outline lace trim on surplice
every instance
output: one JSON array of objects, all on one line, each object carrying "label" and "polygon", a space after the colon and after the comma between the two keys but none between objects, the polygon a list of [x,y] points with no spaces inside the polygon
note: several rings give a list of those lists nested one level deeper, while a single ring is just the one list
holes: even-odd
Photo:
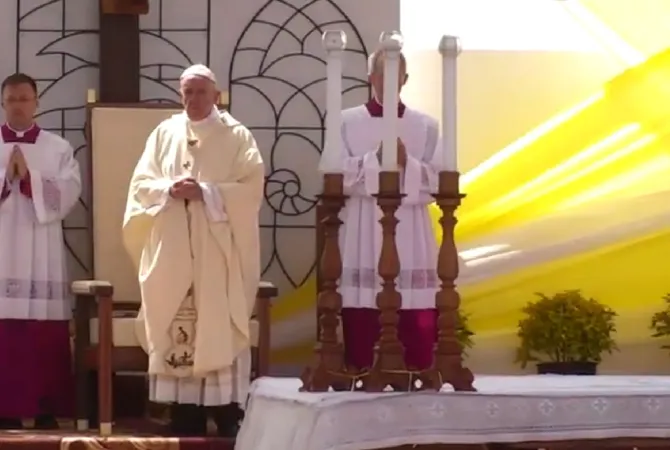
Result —
[{"label": "lace trim on surplice", "polygon": [[57,300],[62,300],[68,297],[69,289],[68,283],[57,281],[40,281],[24,279],[6,278],[0,280],[0,294],[7,298],[12,298]]},{"label": "lace trim on surplice", "polygon": [[[399,276],[396,281],[398,289],[407,290],[434,289],[439,287],[439,280],[435,269],[406,269],[401,271]],[[340,286],[345,287],[351,287],[367,289],[379,289],[381,282],[376,269],[368,268],[359,269],[347,268],[345,267],[342,274]]]}]

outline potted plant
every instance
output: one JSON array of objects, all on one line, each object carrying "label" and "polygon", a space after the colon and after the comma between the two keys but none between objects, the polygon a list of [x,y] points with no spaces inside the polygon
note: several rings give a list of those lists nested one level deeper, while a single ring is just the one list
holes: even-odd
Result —
[{"label": "potted plant", "polygon": [[[654,314],[651,319],[650,327],[653,332],[652,336],[658,338],[662,337],[666,338],[670,336],[670,294],[666,294],[663,298],[665,305],[665,309]],[[670,345],[661,345],[661,348],[670,349]]]},{"label": "potted plant", "polygon": [[465,313],[459,308],[458,315],[459,323],[456,331],[456,335],[457,339],[461,346],[463,350],[463,356],[467,356],[468,353],[468,349],[470,349],[474,346],[473,337],[475,334],[472,330],[469,325],[469,319],[470,315]]},{"label": "potted plant", "polygon": [[548,373],[570,375],[595,375],[597,371],[597,364],[601,361],[603,353],[610,353],[618,349],[613,337],[616,331],[615,321],[617,313],[610,308],[591,298],[585,298],[579,290],[570,290],[551,295],[537,294],[539,299],[529,303],[522,310],[525,316],[519,322],[517,335],[521,341],[517,351],[517,361],[525,368],[530,361],[537,362],[538,373],[544,374]]}]

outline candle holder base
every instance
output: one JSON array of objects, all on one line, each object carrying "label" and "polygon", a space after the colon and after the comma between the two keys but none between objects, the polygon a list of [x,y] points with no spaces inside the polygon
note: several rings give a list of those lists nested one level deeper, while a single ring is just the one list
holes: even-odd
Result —
[{"label": "candle holder base", "polygon": [[317,301],[318,320],[319,324],[317,344],[314,349],[314,360],[302,373],[301,380],[303,384],[300,390],[310,392],[326,392],[330,390],[350,390],[355,376],[347,371],[344,362],[344,348],[338,337],[342,300],[338,287],[342,271],[342,263],[339,246],[339,229],[342,223],[339,218],[339,214],[345,203],[346,197],[343,192],[343,174],[325,174],[323,180],[323,192],[320,197],[321,206],[324,211],[324,217],[318,228],[323,230],[324,238],[319,267],[320,285]]},{"label": "candle holder base", "polygon": [[375,360],[369,374],[362,379],[364,390],[370,392],[382,392],[389,387],[396,391],[406,391],[411,390],[411,373],[407,371],[404,360],[405,350],[403,345],[398,336],[399,309],[402,305],[402,297],[396,286],[396,280],[400,273],[400,264],[396,240],[396,230],[398,222],[396,212],[402,202],[403,195],[400,188],[400,173],[396,171],[382,171],[379,175],[379,192],[376,196],[378,205],[382,212],[380,222],[382,229],[382,242],[378,266],[378,274],[382,281],[382,288],[376,298],[376,305],[380,312],[380,336],[375,348]]},{"label": "candle holder base", "polygon": [[459,272],[459,260],[454,235],[455,228],[457,221],[455,213],[464,195],[460,193],[459,184],[459,172],[445,171],[439,173],[439,188],[434,197],[442,212],[440,223],[442,230],[442,241],[438,255],[437,274],[441,284],[436,296],[436,308],[438,312],[438,337],[435,345],[433,366],[420,377],[424,389],[440,390],[444,384],[449,384],[457,391],[475,391],[473,385],[474,377],[471,371],[463,366],[462,349],[457,337],[457,331],[459,324],[459,316],[460,298],[455,285]]},{"label": "candle holder base", "polygon": [[360,377],[360,373],[355,371],[351,371],[345,368],[343,356],[344,352],[341,343],[338,348],[325,348],[321,343],[317,343],[315,347],[315,362],[303,370],[300,378],[302,383],[301,392],[327,392],[331,390],[338,391],[354,391],[357,387],[357,383]]}]

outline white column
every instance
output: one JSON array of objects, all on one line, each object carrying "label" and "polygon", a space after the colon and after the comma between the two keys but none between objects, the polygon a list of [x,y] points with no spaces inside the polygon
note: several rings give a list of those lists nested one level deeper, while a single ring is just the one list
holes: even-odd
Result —
[{"label": "white column", "polygon": [[343,169],[343,163],[344,157],[343,152],[341,130],[342,92],[342,55],[347,43],[346,32],[339,30],[330,30],[323,33],[322,44],[327,53],[326,116],[325,143],[319,165],[319,170],[324,173],[341,173]]},{"label": "white column", "polygon": [[461,47],[459,38],[445,35],[440,39],[439,48],[442,58],[442,115],[441,119],[442,123],[442,143],[441,170],[450,171],[458,171],[457,138],[457,58],[461,51]]},{"label": "white column", "polygon": [[401,34],[396,31],[384,32],[380,37],[380,42],[384,57],[384,92],[382,101],[384,106],[383,111],[382,171],[398,171],[397,154],[397,141],[398,135],[397,130],[398,122],[397,107],[399,100],[398,86],[400,63],[400,55],[403,45],[403,38]]}]

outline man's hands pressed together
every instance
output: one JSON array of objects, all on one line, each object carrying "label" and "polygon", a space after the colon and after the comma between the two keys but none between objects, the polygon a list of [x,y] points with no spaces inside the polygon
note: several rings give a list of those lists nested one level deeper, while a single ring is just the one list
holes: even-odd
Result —
[{"label": "man's hands pressed together", "polygon": [[398,138],[397,141],[397,159],[398,163],[401,168],[405,168],[406,167],[407,159],[407,154],[406,149],[404,144],[400,138]]},{"label": "man's hands pressed together", "polygon": [[27,163],[23,154],[19,146],[15,145],[9,160],[6,174],[6,178],[10,181],[13,181],[17,179],[23,179],[27,175],[28,171]]},{"label": "man's hands pressed together", "polygon": [[196,180],[192,178],[185,178],[174,183],[169,192],[171,197],[176,199],[194,201],[203,199],[202,189]]},{"label": "man's hands pressed together", "polygon": [[[397,140],[397,160],[399,167],[405,169],[407,161],[407,156],[406,149],[404,144],[399,137]],[[377,158],[380,164],[382,163],[383,144],[381,142],[377,151]]]}]

